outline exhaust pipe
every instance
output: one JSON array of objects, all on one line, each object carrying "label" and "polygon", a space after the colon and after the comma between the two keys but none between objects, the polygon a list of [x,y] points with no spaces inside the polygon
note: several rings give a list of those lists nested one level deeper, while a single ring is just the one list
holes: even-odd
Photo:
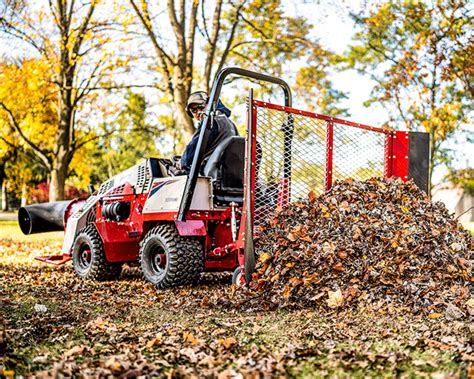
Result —
[{"label": "exhaust pipe", "polygon": [[26,235],[38,233],[57,231],[63,231],[65,226],[64,219],[65,213],[68,207],[72,201],[62,201],[29,205],[24,207],[21,207],[18,212],[18,220],[21,231]]}]

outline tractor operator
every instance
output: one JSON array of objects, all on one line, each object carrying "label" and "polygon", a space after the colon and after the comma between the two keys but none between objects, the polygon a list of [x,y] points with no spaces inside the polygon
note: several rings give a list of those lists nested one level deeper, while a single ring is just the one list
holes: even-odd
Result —
[{"label": "tractor operator", "polygon": [[[197,129],[188,145],[186,147],[180,161],[175,165],[179,171],[174,174],[188,173],[191,167],[194,156],[196,152],[197,145],[204,117],[205,111],[209,98],[206,92],[202,91],[198,91],[191,94],[188,99],[186,107],[187,114],[198,121],[197,125]],[[222,141],[229,137],[239,135],[234,123],[229,119],[231,112],[219,99],[214,117],[214,121],[209,136],[201,167],[204,167],[207,160]]]}]

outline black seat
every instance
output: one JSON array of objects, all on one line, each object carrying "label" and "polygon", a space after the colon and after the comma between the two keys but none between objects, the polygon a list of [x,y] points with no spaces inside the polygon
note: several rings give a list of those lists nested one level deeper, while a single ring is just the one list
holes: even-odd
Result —
[{"label": "black seat", "polygon": [[245,138],[237,136],[233,136],[226,139],[219,144],[214,152],[212,153],[204,167],[203,172],[204,176],[212,177],[215,200],[217,204],[227,205],[231,202],[235,202],[241,205],[243,201],[244,173]]}]

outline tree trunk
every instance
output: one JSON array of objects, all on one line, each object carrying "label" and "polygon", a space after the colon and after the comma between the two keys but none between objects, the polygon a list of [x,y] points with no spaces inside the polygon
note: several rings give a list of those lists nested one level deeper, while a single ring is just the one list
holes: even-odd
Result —
[{"label": "tree trunk", "polygon": [[27,184],[25,183],[22,184],[21,195],[21,204],[20,202],[21,207],[23,207],[27,205],[28,201],[28,191]]},{"label": "tree trunk", "polygon": [[[51,181],[49,193],[49,201],[56,201],[64,199],[64,189],[71,153],[71,145],[73,122],[72,90],[73,86],[73,76],[70,74],[74,72],[73,67],[69,66],[64,62],[61,69],[60,75],[62,79],[62,85],[60,86],[59,107],[59,126],[55,141],[54,152],[51,175]],[[69,60],[67,52],[62,52],[62,59]]]},{"label": "tree trunk", "polygon": [[49,201],[52,202],[62,200],[64,200],[65,194],[65,184],[67,173],[68,168],[68,164],[67,160],[55,157],[53,164],[53,168],[51,172],[51,179],[49,193]]},{"label": "tree trunk", "polygon": [[195,131],[194,125],[192,120],[186,112],[186,105],[189,94],[189,89],[177,79],[178,85],[176,85],[174,92],[174,117],[176,124],[179,129],[183,131],[185,135],[183,136],[186,141],[190,140]]},{"label": "tree trunk", "polygon": [[8,196],[7,184],[6,180],[3,180],[2,185],[2,211],[9,211],[9,201]]}]

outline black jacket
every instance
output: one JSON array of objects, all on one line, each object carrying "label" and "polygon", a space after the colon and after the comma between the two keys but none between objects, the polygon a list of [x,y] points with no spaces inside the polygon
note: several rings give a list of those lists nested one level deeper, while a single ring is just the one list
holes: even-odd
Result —
[{"label": "black jacket", "polygon": [[[209,135],[207,146],[203,159],[203,165],[219,144],[228,137],[239,135],[234,124],[229,118],[231,111],[222,104],[219,99],[214,119],[214,122]],[[181,168],[189,172],[195,154],[202,125],[202,120],[198,125],[197,129],[191,140],[187,146],[181,158]]]}]

